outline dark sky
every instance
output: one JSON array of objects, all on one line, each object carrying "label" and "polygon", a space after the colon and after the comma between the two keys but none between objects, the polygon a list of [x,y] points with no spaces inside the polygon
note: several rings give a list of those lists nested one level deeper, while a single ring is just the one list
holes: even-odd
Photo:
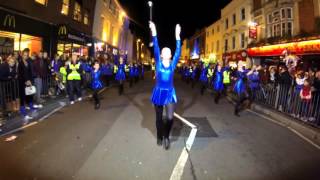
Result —
[{"label": "dark sky", "polygon": [[[198,29],[202,28],[211,24],[220,17],[220,11],[225,5],[232,0],[163,0],[153,0],[153,20],[157,26],[158,36],[160,43],[161,47],[165,46],[174,47],[175,42],[174,29],[177,23],[181,24],[182,28],[182,39],[191,36]],[[138,28],[139,36],[143,36],[147,42],[148,41],[149,33],[148,25],[149,15],[149,8],[147,4],[148,0],[119,0],[129,16],[138,24]]]}]

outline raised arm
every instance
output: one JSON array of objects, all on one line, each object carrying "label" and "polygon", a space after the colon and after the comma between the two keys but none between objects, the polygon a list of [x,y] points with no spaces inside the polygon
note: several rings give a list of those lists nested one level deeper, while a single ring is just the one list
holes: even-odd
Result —
[{"label": "raised arm", "polygon": [[149,25],[152,35],[154,47],[154,52],[155,62],[156,66],[160,61],[160,51],[158,43],[157,34],[156,28],[155,24],[151,21],[150,20]]},{"label": "raised arm", "polygon": [[176,40],[176,48],[175,53],[173,57],[173,67],[177,67],[176,66],[179,61],[181,53],[181,40],[180,35],[181,31],[181,27],[178,23],[176,26],[175,32]]}]

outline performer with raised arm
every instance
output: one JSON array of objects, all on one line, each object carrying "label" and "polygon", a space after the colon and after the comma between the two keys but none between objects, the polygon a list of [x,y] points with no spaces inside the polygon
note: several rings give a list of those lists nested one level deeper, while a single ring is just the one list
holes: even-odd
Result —
[{"label": "performer with raised arm", "polygon": [[[181,28],[179,24],[176,25],[175,33],[176,37],[176,50],[172,60],[171,50],[166,47],[162,49],[161,54],[158,43],[157,34],[156,28],[154,23],[150,21],[150,27],[152,35],[153,40],[155,61],[156,69],[156,83],[152,95],[151,100],[155,107],[156,115],[157,141],[157,143],[160,147],[163,143],[165,149],[168,150],[170,146],[170,142],[169,137],[170,133],[173,123],[174,107],[177,102],[177,98],[173,82],[174,75],[174,71],[179,60],[180,55],[181,51],[181,41],[180,36]],[[166,110],[167,118],[165,121],[163,118],[163,111],[164,107]]]}]

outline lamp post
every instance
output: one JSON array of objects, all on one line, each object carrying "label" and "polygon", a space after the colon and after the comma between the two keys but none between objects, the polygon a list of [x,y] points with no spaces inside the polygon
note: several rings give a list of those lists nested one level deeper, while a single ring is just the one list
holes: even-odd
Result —
[{"label": "lamp post", "polygon": [[137,62],[139,58],[139,44],[141,41],[141,39],[138,39],[136,43],[137,47]]}]

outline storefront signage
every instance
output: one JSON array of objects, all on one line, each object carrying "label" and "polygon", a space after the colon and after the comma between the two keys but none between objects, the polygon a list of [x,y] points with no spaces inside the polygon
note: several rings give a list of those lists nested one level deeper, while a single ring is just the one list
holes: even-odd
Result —
[{"label": "storefront signage", "polygon": [[249,26],[249,38],[256,39],[257,39],[257,26],[255,25],[251,25],[253,26]]},{"label": "storefront signage", "polygon": [[228,53],[223,54],[223,59],[226,61],[224,62],[233,61],[245,61],[247,57],[247,53],[244,49],[243,51],[240,51]]},{"label": "storefront signage", "polygon": [[67,37],[70,39],[82,42],[86,42],[87,41],[83,38],[70,34],[69,33]]},{"label": "storefront signage", "polygon": [[58,31],[58,35],[62,36],[66,36],[67,34],[67,27],[63,25],[64,26],[60,26]]},{"label": "storefront signage", "polygon": [[15,28],[16,27],[16,23],[15,16],[8,14],[7,14],[4,19],[3,24],[4,27],[10,27]]},{"label": "storefront signage", "polygon": [[320,39],[316,40],[314,40],[297,42],[282,44],[272,45],[259,47],[249,48],[248,51],[248,55],[252,57],[255,56],[282,56],[284,51],[289,51],[289,52],[297,55],[312,54],[320,54]]}]

